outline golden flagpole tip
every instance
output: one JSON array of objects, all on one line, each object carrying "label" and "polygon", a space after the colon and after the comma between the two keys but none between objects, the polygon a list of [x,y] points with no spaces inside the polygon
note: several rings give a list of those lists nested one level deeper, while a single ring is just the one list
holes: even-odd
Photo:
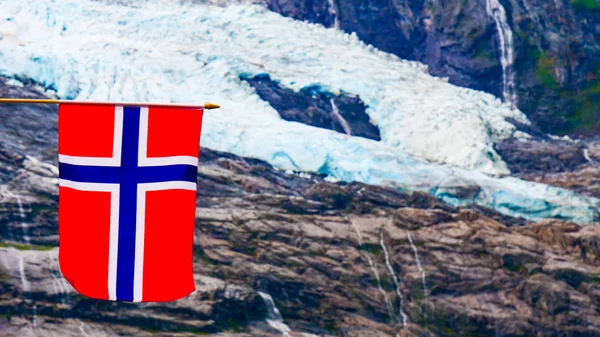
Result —
[{"label": "golden flagpole tip", "polygon": [[120,102],[103,102],[81,101],[68,100],[46,99],[20,98],[0,98],[0,103],[17,103],[40,104],[101,104],[136,106],[154,106],[177,107],[190,107],[207,109],[216,109],[220,108],[220,105],[213,103],[208,102],[203,105],[204,106],[187,104],[165,103]]},{"label": "golden flagpole tip", "polygon": [[216,109],[220,108],[220,105],[212,103],[205,103],[204,106],[205,109]]}]

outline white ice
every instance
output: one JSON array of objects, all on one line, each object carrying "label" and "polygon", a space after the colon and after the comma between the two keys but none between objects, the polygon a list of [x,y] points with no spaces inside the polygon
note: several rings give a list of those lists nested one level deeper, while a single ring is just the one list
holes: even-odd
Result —
[{"label": "white ice", "polygon": [[[456,205],[474,202],[510,214],[536,219],[559,215],[583,223],[597,218],[597,200],[582,197],[568,191],[509,178],[492,178],[487,175],[509,174],[505,164],[493,149],[494,143],[513,136],[525,137],[504,119],[511,117],[523,123],[529,123],[522,113],[509,107],[491,95],[450,85],[445,80],[428,75],[424,65],[402,60],[361,43],[354,35],[282,17],[258,5],[240,4],[223,7],[165,0],[128,1],[128,7],[115,2],[80,0],[0,0],[0,74],[30,77],[57,91],[65,99],[191,102],[213,101],[222,104],[222,109],[206,112],[201,146],[265,160],[282,169],[325,173],[339,180],[391,185],[405,189],[426,191]],[[294,91],[310,84],[318,84],[330,91],[358,94],[369,107],[367,112],[381,130],[382,142],[377,142],[282,120],[270,105],[260,99],[249,85],[239,80],[240,74],[252,75],[266,73]],[[464,197],[463,186],[479,186],[478,192]]]}]

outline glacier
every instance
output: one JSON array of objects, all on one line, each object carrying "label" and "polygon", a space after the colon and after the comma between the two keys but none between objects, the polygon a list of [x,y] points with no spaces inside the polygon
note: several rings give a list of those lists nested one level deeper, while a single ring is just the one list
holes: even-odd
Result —
[{"label": "glacier", "polygon": [[[188,103],[210,101],[221,104],[222,109],[205,112],[201,142],[203,147],[264,160],[281,169],[323,173],[340,180],[386,185],[409,191],[422,191],[433,194],[454,205],[480,204],[510,215],[536,220],[552,217],[564,218],[579,222],[597,222],[600,200],[582,196],[567,190],[508,177],[509,171],[493,145],[504,139],[528,137],[505,119],[510,118],[524,124],[529,123],[524,114],[491,95],[449,84],[446,79],[430,76],[423,64],[403,60],[364,44],[354,35],[283,17],[266,9],[264,5],[238,3],[227,6],[158,0],[113,3],[87,0],[0,0],[0,73],[9,76],[33,78],[65,99],[88,100],[111,100]],[[381,141],[374,141],[283,120],[267,102],[261,100],[252,88],[238,77],[242,74],[264,74],[297,91],[306,86],[316,84],[333,93],[346,92],[359,95],[368,107],[366,112],[381,131]],[[465,188],[476,192],[465,195]]]}]

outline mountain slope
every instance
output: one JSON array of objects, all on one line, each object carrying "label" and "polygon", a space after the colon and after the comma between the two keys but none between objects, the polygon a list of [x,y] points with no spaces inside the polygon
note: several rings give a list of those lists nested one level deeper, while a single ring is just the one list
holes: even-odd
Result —
[{"label": "mountain slope", "polygon": [[[189,336],[206,335],[218,337],[281,336],[303,337],[356,336],[366,337],[469,336],[566,336],[597,336],[600,332],[600,316],[598,312],[600,227],[593,225],[578,225],[563,221],[547,221],[535,224],[478,207],[455,208],[423,193],[407,194],[388,188],[355,183],[329,183],[322,177],[284,173],[261,161],[203,149],[200,155],[194,253],[197,292],[173,303],[135,304],[96,301],[77,295],[60,273],[57,261],[57,184],[55,132],[38,133],[56,113],[36,106],[13,106],[8,123],[23,132],[17,142],[0,132],[0,290],[0,334],[11,336]],[[45,152],[53,159],[39,161],[34,158]]]},{"label": "mountain slope", "polygon": [[450,83],[491,93],[512,103],[523,111],[545,132],[555,133],[580,132],[594,135],[598,131],[600,71],[598,60],[600,53],[598,26],[600,22],[600,3],[595,0],[523,0],[423,1],[399,0],[391,2],[370,0],[366,6],[359,0],[267,0],[268,6],[271,10],[296,19],[319,23],[327,27],[335,27],[348,33],[355,32],[362,41],[405,59],[419,61],[428,65],[431,74],[449,78]]},{"label": "mountain slope", "polygon": [[[352,36],[284,18],[260,6],[238,5],[223,7],[208,5],[173,4],[169,1],[150,0],[140,7],[134,1],[128,6],[95,2],[30,0],[25,2],[2,2],[0,72],[9,75],[26,76],[57,92],[62,98],[151,101],[187,101],[209,98],[224,105],[221,110],[206,114],[202,142],[207,148],[265,160],[280,168],[323,173],[342,180],[394,186],[409,191],[426,191],[456,205],[476,203],[512,215],[535,219],[560,217],[582,222],[596,221],[598,201],[565,190],[510,178],[494,179],[482,173],[507,174],[506,166],[494,149],[494,144],[504,139],[528,137],[505,119],[528,122],[520,112],[511,110],[490,95],[454,86],[425,73],[424,67],[369,48]],[[243,81],[239,76],[266,73],[290,89],[299,90],[316,82],[326,91],[355,93],[368,107],[366,111],[381,132],[381,142],[349,136],[284,120]]]}]

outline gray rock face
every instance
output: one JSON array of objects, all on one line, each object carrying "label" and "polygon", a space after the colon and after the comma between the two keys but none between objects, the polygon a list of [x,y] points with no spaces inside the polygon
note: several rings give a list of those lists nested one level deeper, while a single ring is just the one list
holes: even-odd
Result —
[{"label": "gray rock face", "polygon": [[507,163],[512,173],[529,173],[548,174],[560,172],[571,171],[581,165],[588,163],[584,153],[586,146],[584,143],[579,143],[547,139],[548,140],[525,141],[527,142],[510,140],[502,143],[497,147],[497,151]]},{"label": "gray rock face", "polygon": [[558,139],[536,139],[529,141],[507,141],[500,144],[497,149],[499,153],[507,163],[510,170],[515,176],[523,179],[574,190],[584,195],[596,197],[600,197],[600,141],[596,139],[578,140],[577,142]]},{"label": "gray rock face", "polygon": [[[44,130],[53,127],[44,121],[56,118],[56,111],[20,106],[3,116],[2,128],[24,131],[17,138],[4,131],[0,136],[0,336],[189,336],[206,335],[223,337],[278,336],[296,337],[333,336],[377,337],[468,336],[600,336],[600,284],[600,226],[578,225],[562,221],[548,221],[534,224],[480,208],[454,208],[422,193],[406,194],[393,189],[354,183],[331,183],[318,176],[287,174],[263,162],[202,149],[199,170],[194,250],[195,292],[182,300],[166,303],[135,304],[94,300],[78,295],[61,275],[57,260],[57,174],[52,131],[35,133],[35,127]],[[32,114],[31,130],[20,130],[17,113]],[[588,158],[598,158],[594,147],[589,145]]]},{"label": "gray rock face", "polygon": [[318,87],[307,87],[297,93],[290,89],[284,88],[274,81],[267,75],[262,75],[249,78],[242,78],[255,88],[260,98],[270,103],[273,108],[277,110],[284,120],[301,122],[305,124],[336,131],[345,134],[377,140],[381,140],[379,129],[371,123],[369,116],[365,112],[366,108],[360,97],[345,94],[335,95],[324,91]]},{"label": "gray rock face", "polygon": [[[401,0],[390,1],[330,0],[267,0],[268,5],[271,10],[293,18],[322,24],[327,27],[336,27],[348,33],[355,32],[359,38],[381,50],[406,59],[419,61],[428,65],[431,74],[448,78],[454,84],[488,92],[502,98],[505,91],[514,91],[517,97],[511,98],[543,131],[555,133],[573,132],[596,133],[600,126],[597,117],[600,111],[598,96],[600,85],[600,67],[597,61],[600,54],[600,6],[595,0],[521,0],[423,1]],[[507,64],[502,64],[503,56]]]},{"label": "gray rock face", "polygon": [[[0,104],[0,133],[2,141],[0,143],[3,147],[26,154],[31,155],[48,162],[56,163],[57,159],[56,149],[57,143],[57,107],[54,105],[32,105],[10,104]],[[24,86],[15,86],[6,84],[8,79],[0,76],[0,97],[35,98],[48,98],[44,92],[44,88],[26,80],[22,79],[25,84]]]}]

